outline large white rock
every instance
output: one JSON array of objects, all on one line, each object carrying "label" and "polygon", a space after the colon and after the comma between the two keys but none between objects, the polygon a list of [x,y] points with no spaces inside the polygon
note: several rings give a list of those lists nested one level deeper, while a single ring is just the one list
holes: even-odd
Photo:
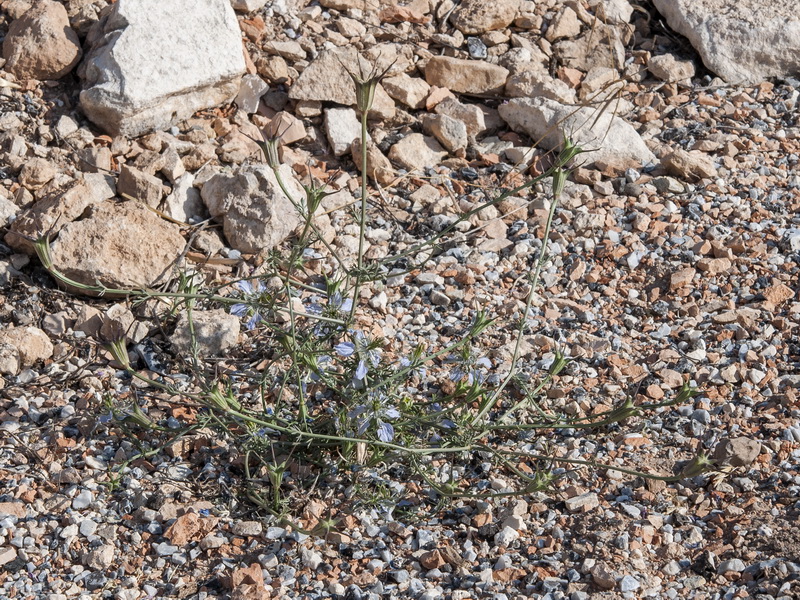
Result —
[{"label": "large white rock", "polygon": [[[255,166],[230,174],[223,173],[215,175],[203,185],[201,195],[212,216],[222,220],[224,234],[232,248],[248,253],[258,253],[272,249],[289,236],[301,223],[298,211],[282,191],[271,169],[265,166]],[[305,203],[305,191],[294,177],[289,165],[281,165],[280,174],[294,202]]]},{"label": "large white rock", "polygon": [[730,83],[739,84],[756,84],[770,77],[800,76],[800,5],[797,0],[677,0],[654,0],[655,6],[666,19],[670,27],[687,38],[700,55],[707,68]]},{"label": "large white rock", "polygon": [[563,133],[567,134],[572,141],[584,149],[593,151],[583,156],[587,164],[598,162],[633,162],[641,164],[655,162],[656,158],[633,127],[622,119],[607,111],[598,117],[596,109],[566,105],[547,98],[516,98],[499,107],[499,114],[513,130],[523,132],[530,136],[534,142],[547,149],[559,148],[563,141]]},{"label": "large white rock", "polygon": [[79,71],[84,89],[80,95],[81,106],[88,117],[107,132],[132,137],[154,130],[165,129],[190,116],[196,111],[229,102],[236,96],[245,67],[240,31],[231,3],[221,0],[193,0],[190,9],[182,2],[143,2],[135,0],[119,0],[92,30],[87,39],[88,53]]}]

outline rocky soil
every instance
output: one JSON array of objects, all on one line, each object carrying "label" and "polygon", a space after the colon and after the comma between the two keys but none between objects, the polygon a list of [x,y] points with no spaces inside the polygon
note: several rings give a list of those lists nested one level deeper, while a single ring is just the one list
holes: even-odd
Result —
[{"label": "rocky soil", "polygon": [[[800,21],[793,1],[753,2],[666,0],[630,4],[625,0],[411,0],[198,0],[177,15],[173,3],[93,0],[0,1],[0,375],[0,598],[241,598],[583,599],[587,598],[800,598],[800,109]],[[548,407],[574,415],[598,414],[629,394],[639,403],[669,399],[689,379],[703,391],[690,402],[593,433],[566,430],[548,439],[519,439],[520,449],[541,451],[546,440],[568,455],[667,475],[702,449],[714,456],[722,472],[667,484],[605,471],[574,470],[559,480],[552,493],[486,502],[459,501],[440,512],[422,485],[386,465],[333,477],[293,509],[307,530],[333,515],[340,525],[326,536],[307,536],[242,499],[234,449],[202,432],[141,457],[139,443],[103,418],[103,398],[138,399],[166,427],[193,419],[185,405],[133,383],[102,347],[114,330],[126,330],[132,360],[142,372],[185,382],[189,341],[185,319],[154,320],[152,303],[133,305],[118,297],[94,298],[60,289],[35,258],[32,239],[49,234],[56,267],[86,286],[171,288],[178,270],[192,269],[223,293],[235,293],[228,281],[258,273],[268,252],[288,249],[299,224],[256,144],[264,131],[282,138],[281,170],[291,192],[301,194],[300,181],[327,181],[332,191],[316,224],[330,245],[351,260],[359,244],[351,206],[358,201],[360,130],[349,69],[359,69],[358,53],[386,72],[370,112],[368,259],[378,259],[423,241],[499,190],[511,188],[544,169],[564,130],[591,153],[582,156],[556,215],[542,285],[523,350],[526,373],[548,368],[556,343],[576,359],[548,393]],[[536,259],[549,202],[542,186],[479,212],[422,270],[389,277],[363,291],[361,325],[399,353],[418,343],[443,344],[461,334],[479,309],[511,320],[525,309],[519,283]],[[208,364],[243,386],[260,333],[211,303],[196,312]],[[507,489],[501,474],[485,470],[477,454],[469,464],[435,463],[443,476],[463,477],[477,492]],[[498,326],[487,333],[481,349],[496,376],[508,371],[514,330]],[[318,271],[335,269],[320,246]]]}]

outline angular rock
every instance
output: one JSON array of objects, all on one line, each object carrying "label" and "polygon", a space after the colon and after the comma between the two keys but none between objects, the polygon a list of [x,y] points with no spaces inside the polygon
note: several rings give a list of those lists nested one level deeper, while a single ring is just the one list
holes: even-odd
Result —
[{"label": "angular rock", "polygon": [[533,68],[520,71],[508,78],[505,88],[505,95],[512,98],[530,98],[543,97],[567,104],[573,103],[577,100],[575,91],[562,81],[551,77],[546,71],[540,68]]},{"label": "angular rock", "polygon": [[[218,309],[209,311],[192,310],[192,321],[198,354],[208,356],[218,356],[237,344],[240,331],[240,320],[237,316],[230,314],[223,309]],[[186,313],[181,313],[175,330],[170,339],[172,346],[176,353],[184,355],[190,352],[192,348],[192,341],[190,323]]]},{"label": "angular rock", "polygon": [[123,165],[120,172],[117,189],[119,195],[124,197],[128,196],[132,199],[140,201],[156,209],[161,202],[163,195],[163,186],[160,179],[145,172],[127,165]]},{"label": "angular rock", "polygon": [[[380,150],[374,142],[370,139],[367,145],[367,171],[369,176],[382,185],[389,185],[394,179],[395,174],[390,161]],[[358,169],[361,170],[362,164],[361,143],[358,137],[353,142],[351,152],[353,160]]]},{"label": "angular rock", "polygon": [[701,57],[707,68],[730,83],[746,85],[757,84],[771,77],[783,78],[800,74],[800,14],[796,0],[772,0],[765,2],[758,0],[742,0],[732,3],[727,0],[655,0],[654,4],[672,29],[686,37]]},{"label": "angular rock", "polygon": [[268,0],[231,0],[231,4],[234,9],[239,12],[247,13],[262,9]]},{"label": "angular rock", "polygon": [[21,367],[29,367],[41,360],[45,360],[49,358],[53,355],[54,348],[47,335],[44,331],[32,326],[14,327],[8,329],[0,330],[0,346],[5,345],[9,345],[16,349]]},{"label": "angular rock", "polygon": [[21,367],[21,364],[19,352],[15,346],[9,343],[4,342],[0,342],[0,374],[7,375],[14,375],[18,374]]},{"label": "angular rock", "polygon": [[624,65],[625,57],[625,49],[618,30],[614,27],[609,25],[596,25],[581,36],[576,38],[557,42],[553,47],[555,55],[563,66],[586,72],[595,67],[609,67],[616,68]]},{"label": "angular rock", "polygon": [[466,125],[461,121],[442,114],[426,116],[428,117],[423,119],[423,126],[426,132],[431,134],[451,153],[463,152],[466,148],[469,140]]},{"label": "angular rock", "polygon": [[446,88],[457,93],[480,95],[498,95],[503,91],[509,71],[503,67],[482,61],[457,59],[445,56],[435,56],[429,60],[425,68],[425,75],[427,83],[431,85]]},{"label": "angular rock", "polygon": [[167,273],[173,262],[184,248],[184,241],[178,226],[162,219],[142,204],[137,202],[114,203],[102,202],[90,206],[80,221],[75,221],[64,226],[58,237],[52,244],[52,256],[55,267],[69,277],[83,284],[92,285],[98,282],[113,288],[134,288],[149,287]]},{"label": "angular rock", "polygon": [[194,174],[188,173],[182,176],[175,184],[172,191],[167,197],[162,204],[162,212],[171,218],[182,222],[187,223],[193,218],[202,218],[207,213],[199,191],[194,185]]},{"label": "angular rock", "polygon": [[267,135],[272,136],[279,136],[284,144],[290,144],[304,139],[307,134],[302,122],[290,113],[281,111],[271,120],[267,128]]},{"label": "angular rock", "polygon": [[447,154],[435,139],[418,133],[411,133],[392,146],[388,154],[389,159],[410,171],[436,166]]},{"label": "angular rock", "polygon": [[336,156],[341,156],[349,152],[355,139],[360,138],[361,132],[361,125],[355,110],[348,108],[333,108],[325,110],[325,132],[331,148]]},{"label": "angular rock", "polygon": [[661,80],[671,82],[680,82],[689,79],[695,75],[695,69],[692,61],[678,61],[673,54],[665,54],[651,57],[647,64],[647,68],[653,76]]},{"label": "angular rock", "polygon": [[80,103],[87,116],[110,134],[132,137],[154,130],[165,129],[191,116],[194,112],[229,102],[236,96],[245,67],[240,30],[234,12],[229,3],[215,0],[197,0],[189,11],[172,2],[143,3],[132,0],[119,0],[87,39],[88,53],[79,71],[84,88],[80,95]]},{"label": "angular rock", "polygon": [[248,75],[242,77],[238,93],[235,100],[238,107],[249,114],[255,113],[258,109],[261,96],[269,89],[268,84],[257,75]]},{"label": "angular rock", "polygon": [[[354,84],[348,72],[360,73],[358,56],[348,49],[335,49],[321,52],[303,71],[289,91],[289,96],[292,100],[331,102],[348,106],[356,105],[356,96]],[[393,108],[393,102],[381,85],[377,84],[373,108],[370,112],[370,117],[386,118],[387,112],[390,112],[389,104]],[[374,67],[364,62],[361,66],[365,74],[369,74]]]},{"label": "angular rock", "polygon": [[568,511],[573,513],[578,512],[587,512],[599,506],[599,501],[598,497],[595,493],[589,492],[566,499],[565,504]]},{"label": "angular rock", "polygon": [[23,165],[18,178],[20,184],[30,190],[36,190],[44,186],[54,178],[57,172],[52,162],[42,158],[34,158],[29,160]]},{"label": "angular rock", "polygon": [[17,250],[30,254],[34,254],[33,246],[27,238],[35,239],[42,235],[52,235],[58,232],[58,228],[80,217],[89,206],[113,196],[115,191],[96,180],[85,177],[83,180],[77,180],[67,192],[53,194],[38,201],[30,208],[21,213],[12,224],[9,232],[4,239],[7,244]]},{"label": "angular rock", "polygon": [[719,441],[714,449],[713,458],[721,465],[728,465],[734,467],[748,467],[754,462],[761,452],[761,443],[755,440],[744,437],[739,437],[735,438],[724,438]]},{"label": "angular rock", "polygon": [[599,2],[596,7],[597,15],[603,22],[620,24],[629,23],[634,10],[630,3],[626,0],[604,0],[603,2]]},{"label": "angular rock", "polygon": [[711,157],[698,150],[688,151],[678,148],[672,152],[662,157],[661,162],[665,169],[672,175],[683,178],[689,181],[695,181],[705,178],[713,178],[717,176],[717,170]]},{"label": "angular rock", "polygon": [[425,101],[429,94],[431,89],[430,85],[423,79],[418,77],[411,77],[404,73],[395,76],[385,78],[382,82],[383,87],[391,98],[412,109],[419,109],[425,107]]},{"label": "angular rock", "polygon": [[547,149],[559,148],[563,142],[562,131],[570,135],[571,139],[582,148],[596,150],[583,156],[588,165],[601,161],[630,163],[637,165],[654,162],[656,158],[632,126],[609,112],[605,112],[598,117],[596,112],[593,108],[568,106],[546,98],[517,98],[499,107],[500,116],[516,131],[522,131]]},{"label": "angular rock", "polygon": [[486,130],[485,116],[480,107],[474,104],[464,104],[454,98],[447,98],[435,106],[435,112],[441,115],[445,115],[460,121],[466,125],[467,131],[469,136],[474,136],[478,135]]},{"label": "angular rock", "polygon": [[112,544],[104,544],[87,554],[85,560],[85,564],[91,569],[99,571],[104,571],[110,567],[113,564],[116,553],[116,547]]},{"label": "angular rock", "polygon": [[571,8],[567,6],[558,13],[545,33],[545,39],[552,42],[564,38],[571,38],[577,36],[581,30],[581,25],[576,12]]},{"label": "angular rock", "polygon": [[19,212],[19,207],[12,201],[0,196],[0,228],[6,227],[16,216]]},{"label": "angular rock", "polygon": [[488,31],[506,28],[513,22],[521,4],[521,0],[462,0],[452,15],[452,23],[462,33],[466,35],[482,34]]},{"label": "angular rock", "polygon": [[65,76],[77,65],[81,55],[81,48],[78,36],[70,27],[67,11],[61,3],[44,0],[36,3],[18,19],[12,22],[3,43],[3,58],[6,59],[5,69],[20,79],[54,80]]},{"label": "angular rock", "polygon": [[[221,218],[225,236],[232,247],[243,252],[256,253],[271,250],[290,235],[301,222],[297,210],[280,188],[271,169],[265,166],[257,166],[230,174],[216,174],[203,185],[201,195],[212,217]],[[281,165],[280,172],[283,180],[294,201],[300,202],[306,194],[287,165]]]}]

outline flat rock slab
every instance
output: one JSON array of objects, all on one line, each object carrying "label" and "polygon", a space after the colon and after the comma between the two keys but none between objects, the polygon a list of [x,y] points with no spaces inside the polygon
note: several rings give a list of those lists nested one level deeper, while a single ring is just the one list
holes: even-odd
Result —
[{"label": "flat rock slab", "polygon": [[119,0],[110,12],[92,30],[87,39],[88,53],[79,71],[84,88],[80,95],[80,104],[89,119],[112,135],[120,134],[132,137],[151,131],[165,129],[201,110],[229,102],[236,97],[245,66],[240,30],[231,3],[214,0],[197,0],[188,11],[181,3],[161,2],[141,3],[134,0]]},{"label": "flat rock slab", "polygon": [[100,283],[113,288],[134,288],[149,287],[165,275],[184,248],[184,241],[178,226],[160,218],[142,203],[137,201],[119,203],[106,201],[91,206],[79,221],[75,221],[66,225],[52,244],[52,257],[55,267],[73,280],[89,285]]},{"label": "flat rock slab", "polygon": [[563,142],[563,132],[570,136],[571,140],[584,149],[593,151],[581,157],[589,165],[598,162],[638,165],[655,162],[656,158],[633,127],[622,119],[614,116],[611,112],[605,112],[598,117],[596,109],[565,105],[547,98],[516,98],[499,107],[500,115],[512,129],[526,133],[536,143],[547,149],[559,148]]},{"label": "flat rock slab", "polygon": [[655,6],[666,19],[670,27],[687,38],[700,55],[707,68],[730,83],[748,85],[757,84],[771,77],[797,77],[800,73],[800,9],[797,0],[741,0],[734,2],[727,0],[654,0]]}]

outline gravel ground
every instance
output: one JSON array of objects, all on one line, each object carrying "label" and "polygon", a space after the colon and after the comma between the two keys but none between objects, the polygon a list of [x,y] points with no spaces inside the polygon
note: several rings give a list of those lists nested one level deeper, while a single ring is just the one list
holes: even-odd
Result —
[{"label": "gravel ground", "polygon": [[[638,169],[614,163],[578,169],[556,213],[541,293],[535,297],[523,369],[532,376],[546,368],[556,344],[575,358],[548,393],[547,407],[574,415],[598,413],[633,393],[638,403],[668,399],[689,379],[703,391],[688,404],[671,407],[594,432],[564,430],[546,439],[568,456],[667,474],[702,449],[725,461],[727,473],[666,483],[584,468],[567,473],[550,492],[493,501],[460,500],[439,511],[422,483],[407,479],[397,464],[340,473],[305,498],[294,493],[298,522],[309,530],[332,514],[341,524],[325,537],[307,536],[243,500],[237,450],[201,431],[149,456],[134,458],[117,481],[109,469],[137,456],[139,441],[100,419],[104,396],[148,398],[151,417],[166,424],[191,417],[181,405],[132,383],[95,341],[101,311],[129,312],[119,301],[80,297],[60,292],[36,260],[0,245],[0,319],[17,327],[37,327],[48,339],[27,338],[29,346],[53,344],[52,355],[0,380],[0,598],[198,598],[330,598],[513,599],[664,598],[785,600],[800,597],[800,302],[797,282],[800,269],[800,81],[792,79],[735,89],[701,72],[686,86],[633,77],[623,92],[632,110],[625,116],[659,158],[677,149],[700,151],[710,159],[713,172],[669,171],[660,163]],[[420,342],[437,346],[461,334],[479,308],[507,318],[522,313],[526,290],[516,282],[532,268],[548,207],[544,187],[529,196],[513,198],[485,211],[421,270],[389,278],[364,292],[363,329],[387,338],[390,353],[400,354]],[[416,174],[403,174],[374,197],[368,233],[370,258],[379,258],[424,240],[485,197],[485,193],[520,182],[504,149],[531,143],[496,118],[499,99],[480,101],[493,127],[462,156],[450,156]],[[21,91],[2,87],[2,110],[23,123],[18,133],[59,168],[75,163],[74,148],[52,137],[44,144],[41,132],[69,114],[90,130],[73,109],[78,86],[63,79],[50,85],[29,81]],[[143,326],[138,366],[180,377],[185,368],[170,349],[170,333],[146,318],[146,305],[129,313]],[[343,167],[336,184],[345,189],[358,179],[351,160],[326,155],[320,117],[308,117],[309,138],[292,148],[321,177]],[[485,469],[477,453],[468,464],[433,463],[444,478],[453,469],[477,492],[506,490],[504,475]],[[251,274],[259,258],[223,247],[203,272],[211,281]],[[513,327],[492,326],[479,342],[495,373],[507,372],[514,335]],[[630,43],[628,57],[647,49],[691,55],[691,48],[654,30]],[[246,372],[258,332],[243,332],[240,345],[215,366],[236,376]],[[347,209],[330,213],[338,249],[352,252],[357,227]],[[24,196],[6,135],[2,187]],[[413,114],[408,124],[385,127],[379,148],[420,127]],[[546,440],[521,437],[514,442],[519,449],[539,451]],[[279,11],[266,11],[266,26],[290,27]],[[417,31],[397,26],[386,35],[402,41]],[[331,10],[331,25],[349,17]],[[196,120],[227,120],[216,113]]]}]

